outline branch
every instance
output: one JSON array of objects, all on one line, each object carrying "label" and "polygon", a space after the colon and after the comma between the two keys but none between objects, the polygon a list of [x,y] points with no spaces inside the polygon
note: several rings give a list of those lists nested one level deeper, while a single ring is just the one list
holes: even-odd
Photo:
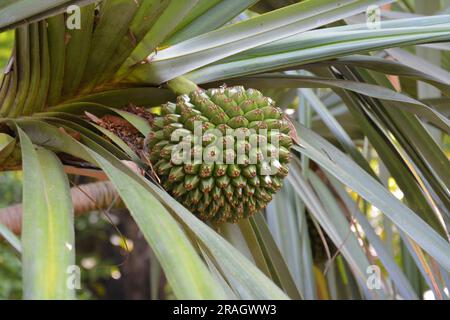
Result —
[{"label": "branch", "polygon": [[[116,189],[110,181],[104,181],[77,186],[71,188],[71,194],[75,215],[78,216],[91,211],[107,209],[118,196]],[[4,225],[16,234],[20,234],[22,222],[22,204],[17,204],[6,208],[0,209],[0,223]]]}]

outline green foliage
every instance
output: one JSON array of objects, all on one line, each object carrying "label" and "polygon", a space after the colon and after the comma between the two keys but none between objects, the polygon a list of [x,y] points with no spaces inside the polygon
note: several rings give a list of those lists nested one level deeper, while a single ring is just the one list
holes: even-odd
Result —
[{"label": "green foliage", "polygon": [[20,258],[15,254],[9,245],[3,242],[0,242],[0,299],[13,299],[17,300],[22,298],[21,266]]},{"label": "green foliage", "polygon": [[22,172],[1,172],[0,175],[0,208],[6,207],[10,205],[15,203],[20,202],[22,195],[22,188],[21,184],[22,180]]},{"label": "green foliage", "polygon": [[[20,299],[22,296],[21,266],[20,257],[14,252],[12,247],[7,244],[4,240],[0,240],[0,299]],[[0,174],[0,208],[6,207],[20,201],[21,197],[21,186],[22,174],[18,172],[4,172]]]},{"label": "green foliage", "polygon": [[[61,163],[102,169],[113,183],[154,254],[151,277],[168,279],[167,294],[179,298],[280,299],[292,298],[418,299],[429,289],[437,299],[447,298],[446,288],[450,287],[449,232],[450,225],[449,120],[450,75],[446,59],[450,37],[449,15],[411,17],[410,13],[423,13],[418,1],[398,1],[386,15],[405,18],[384,19],[380,28],[371,28],[355,14],[364,12],[370,4],[391,4],[393,0],[359,1],[350,0],[268,1],[235,1],[221,0],[168,1],[150,0],[134,1],[110,0],[94,8],[92,1],[83,1],[83,30],[70,30],[64,24],[63,4],[80,2],[48,0],[29,6],[28,1],[18,0],[0,5],[0,30],[17,27],[13,71],[4,75],[0,90],[0,129],[6,142],[16,139],[23,152],[7,143],[0,148],[1,160],[12,154],[18,165],[21,156],[24,167],[23,281],[25,297],[43,297],[45,287],[58,298],[66,298],[60,274],[73,256],[62,248],[72,245],[73,223],[69,220],[72,205]],[[140,142],[151,131],[142,108],[137,112],[130,103],[161,113],[161,105],[176,98],[165,83],[180,76],[206,88],[217,88],[225,83],[260,89],[277,101],[297,130],[289,181],[262,215],[215,229],[199,220],[161,188],[147,158],[139,156],[140,146],[129,142],[130,130]],[[367,271],[372,265],[381,266],[382,285],[377,290],[366,286]],[[16,188],[5,182],[1,187],[4,205],[18,201]],[[0,66],[4,66],[11,47],[12,32],[0,34],[3,51]],[[82,280],[91,283],[119,270],[116,265],[104,273],[90,272]],[[77,220],[80,239],[96,228],[83,220]],[[16,296],[17,279],[12,274],[8,279],[11,285],[4,296]],[[6,251],[0,257],[17,271],[13,256]],[[137,167],[148,170],[145,178],[127,165],[131,159]],[[81,297],[102,297],[101,290],[92,288]],[[83,265],[84,252],[77,241],[77,263]],[[87,258],[105,262],[103,254],[89,252]],[[159,280],[153,282],[152,297],[161,288]],[[40,267],[48,270],[47,279],[40,278]],[[165,156],[156,150],[151,161]],[[60,263],[43,258],[45,252]],[[82,116],[89,112],[95,124]],[[316,261],[318,256],[327,257],[326,261]],[[34,18],[28,25],[22,21]],[[317,238],[324,241],[317,247]]]},{"label": "green foliage", "polygon": [[5,67],[8,62],[8,60],[11,55],[11,51],[14,39],[14,33],[13,31],[10,31],[6,32],[0,33],[0,70],[2,73]]}]

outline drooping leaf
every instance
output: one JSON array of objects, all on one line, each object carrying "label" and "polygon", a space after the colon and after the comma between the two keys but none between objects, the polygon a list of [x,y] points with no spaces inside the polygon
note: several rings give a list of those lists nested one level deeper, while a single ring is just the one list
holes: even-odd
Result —
[{"label": "drooping leaf", "polygon": [[298,151],[305,154],[322,166],[340,181],[345,184],[386,214],[395,224],[416,242],[420,246],[438,261],[446,270],[450,270],[450,244],[441,237],[428,225],[406,206],[404,205],[387,190],[345,155],[333,146],[317,135],[304,127],[297,127],[298,134],[302,137],[302,145],[293,147]]},{"label": "drooping leaf", "polygon": [[67,177],[60,162],[52,152],[41,148],[35,149],[30,139],[22,130],[18,129],[21,143],[24,171],[23,194],[22,250],[24,298],[29,299],[74,299],[76,287],[68,281],[68,273],[75,264],[75,251],[72,201]]},{"label": "drooping leaf", "polygon": [[[315,1],[305,1],[295,4],[213,31],[182,42],[161,51],[147,59],[150,63],[136,68],[129,79],[144,81],[148,83],[159,84],[198,68],[240,52],[300,33],[344,18],[365,10],[369,4],[380,4],[393,2],[389,0],[371,1],[355,1],[349,0],[338,2],[327,0],[319,0]],[[134,64],[141,61],[145,58],[141,56],[139,60],[134,60]],[[153,49],[146,52],[148,56]]]}]

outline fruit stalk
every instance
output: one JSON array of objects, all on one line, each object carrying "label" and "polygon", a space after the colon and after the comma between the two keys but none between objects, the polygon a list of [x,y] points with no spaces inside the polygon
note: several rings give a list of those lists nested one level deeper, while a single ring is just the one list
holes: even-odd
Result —
[{"label": "fruit stalk", "polygon": [[181,76],[171,80],[167,83],[167,87],[171,90],[177,95],[188,94],[199,89],[200,89],[195,83],[182,76]]}]

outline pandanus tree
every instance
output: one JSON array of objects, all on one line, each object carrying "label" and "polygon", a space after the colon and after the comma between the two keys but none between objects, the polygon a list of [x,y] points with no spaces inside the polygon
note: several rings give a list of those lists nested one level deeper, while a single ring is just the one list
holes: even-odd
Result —
[{"label": "pandanus tree", "polygon": [[[68,269],[75,264],[74,214],[109,205],[118,194],[154,252],[177,299],[213,299],[420,298],[425,288],[430,288],[438,299],[448,297],[444,289],[450,287],[450,250],[448,230],[450,223],[450,165],[442,146],[443,137],[448,137],[450,81],[447,65],[450,15],[418,15],[412,1],[321,0],[291,1],[160,0],[42,1],[13,0],[0,3],[0,31],[14,30],[14,49],[2,75],[0,93],[0,169],[23,170],[23,204],[0,211],[0,234],[22,255],[24,297],[34,299],[75,298],[75,290],[67,285]],[[274,176],[262,174],[265,163],[256,154],[257,164],[175,164],[171,157],[176,146],[168,137],[178,129],[189,136],[195,129],[194,119],[203,122],[203,129],[266,129],[266,141],[279,140],[279,144],[269,144],[268,151],[279,156]],[[85,175],[110,180],[99,184],[71,188],[67,174]],[[382,20],[366,23],[366,9],[393,3],[392,11],[382,11]],[[224,144],[227,136],[213,135],[206,137],[199,145]],[[382,213],[382,235],[370,222],[369,212]],[[444,58],[444,64],[429,62],[415,52],[430,52]],[[388,179],[395,181],[403,196],[400,200],[389,190]],[[232,151],[247,150],[248,144],[232,144]],[[430,90],[436,95],[424,96],[423,91]]]}]

